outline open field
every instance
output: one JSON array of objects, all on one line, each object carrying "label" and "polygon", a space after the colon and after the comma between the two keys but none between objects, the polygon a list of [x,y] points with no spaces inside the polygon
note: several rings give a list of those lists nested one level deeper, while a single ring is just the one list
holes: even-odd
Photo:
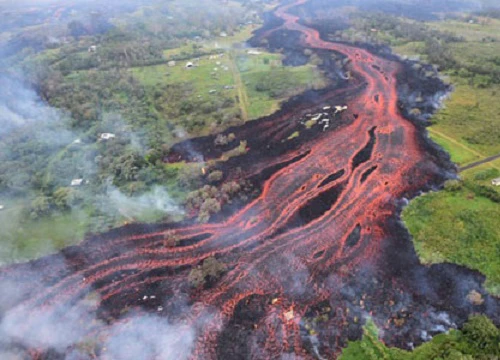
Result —
[{"label": "open field", "polygon": [[452,157],[453,161],[459,165],[464,164],[468,164],[474,161],[481,160],[483,156],[461,143],[449,136],[442,133],[435,129],[435,127],[431,127],[429,130],[429,134],[432,139],[438,144],[444,148]]},{"label": "open field", "polygon": [[[494,86],[484,89],[480,89],[466,84],[463,79],[451,78],[456,88],[445,103],[445,107],[436,114],[433,119],[434,124],[430,129],[431,136],[436,135],[436,141],[444,146],[446,150],[449,150],[453,160],[462,166],[470,162],[478,160],[477,156],[487,157],[500,153],[500,103],[497,99],[497,92],[500,91],[500,86]],[[443,138],[440,133],[454,140],[455,144],[443,142]]]},{"label": "open field", "polygon": [[82,240],[87,228],[88,217],[84,211],[77,211],[69,213],[56,215],[50,218],[33,221],[21,221],[21,211],[24,205],[22,201],[8,201],[5,203],[6,209],[0,212],[0,222],[1,226],[0,235],[0,263],[16,261],[23,261],[31,259],[54,252],[64,247],[75,244]]},{"label": "open field", "polygon": [[[245,50],[230,50],[222,58],[210,59],[207,55],[198,60],[190,59],[180,62],[174,68],[163,65],[140,67],[132,69],[133,75],[149,88],[157,88],[166,84],[189,83],[193,85],[194,91],[190,95],[202,100],[217,97],[221,92],[235,98],[235,106],[240,109],[242,114],[248,114],[242,118],[249,120],[270,114],[278,109],[280,102],[307,89],[320,87],[324,85],[324,81],[321,75],[312,64],[290,68],[282,66],[281,55],[263,52],[257,55],[249,55]],[[258,90],[258,85],[264,81],[268,81],[272,79],[272,89],[283,88],[282,93]],[[185,66],[188,61],[195,62],[195,67],[186,70]]]},{"label": "open field", "polygon": [[[446,262],[457,263],[482,272],[487,277],[486,286],[490,293],[500,295],[500,229],[497,222],[500,216],[500,204],[486,197],[485,192],[500,193],[500,189],[491,185],[491,180],[500,176],[500,160],[495,160],[460,173],[462,181],[455,189],[429,193],[412,201],[403,213],[403,218],[413,237],[416,250],[423,262],[428,264]],[[432,28],[442,31],[449,31],[465,38],[465,42],[450,43],[448,47],[462,70],[448,71],[454,91],[445,102],[444,106],[432,119],[433,124],[429,129],[429,136],[451,154],[451,159],[461,167],[500,153],[500,104],[498,96],[500,85],[494,84],[486,77],[462,69],[467,68],[496,67],[495,58],[500,52],[498,29],[500,21],[491,19],[481,19],[482,23],[470,24],[464,21],[445,21],[428,23]],[[395,52],[407,55],[421,55],[424,51],[424,45],[417,43],[409,43],[395,48]]]},{"label": "open field", "polygon": [[500,35],[498,31],[500,24],[500,20],[488,18],[479,18],[476,22],[471,24],[466,21],[454,20],[440,21],[427,23],[433,28],[442,31],[447,31],[458,34],[463,37],[469,42],[481,42],[485,36],[490,36],[496,39],[500,40]]},{"label": "open field", "polygon": [[446,262],[456,263],[480,271],[487,276],[486,286],[491,293],[500,295],[500,263],[498,259],[500,255],[500,229],[497,222],[500,217],[500,208],[499,204],[473,193],[465,187],[458,191],[450,191],[434,192],[420,197],[412,201],[411,205],[404,210],[403,219],[413,236],[416,250],[423,262],[428,264]]}]

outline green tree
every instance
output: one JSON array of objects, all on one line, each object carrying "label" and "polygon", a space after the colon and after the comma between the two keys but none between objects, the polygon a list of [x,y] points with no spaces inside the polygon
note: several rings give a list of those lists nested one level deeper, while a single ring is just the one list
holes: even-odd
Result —
[{"label": "green tree", "polygon": [[67,187],[60,187],[55,190],[53,194],[53,203],[56,208],[60,210],[66,210],[70,208],[76,204],[80,199],[77,190]]},{"label": "green tree", "polygon": [[497,327],[493,324],[491,320],[484,316],[472,316],[463,328],[463,334],[469,345],[477,353],[500,356],[500,333]]},{"label": "green tree", "polygon": [[51,198],[50,198],[46,196],[38,196],[33,200],[29,209],[30,217],[33,219],[38,219],[42,217],[50,215],[51,211]]},{"label": "green tree", "polygon": [[223,176],[223,172],[218,170],[211,172],[208,176],[208,181],[211,183],[216,183],[222,180]]}]

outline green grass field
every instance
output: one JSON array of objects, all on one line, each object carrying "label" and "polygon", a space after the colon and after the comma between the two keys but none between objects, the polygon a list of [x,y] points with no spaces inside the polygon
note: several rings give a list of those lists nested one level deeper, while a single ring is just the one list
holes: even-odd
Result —
[{"label": "green grass field", "polygon": [[196,96],[200,96],[206,98],[210,96],[218,96],[215,94],[209,94],[210,90],[215,90],[218,92],[224,91],[233,95],[236,95],[234,90],[224,90],[223,86],[234,86],[234,80],[230,70],[224,70],[223,66],[229,66],[229,60],[226,58],[215,60],[209,60],[203,57],[194,68],[185,68],[187,61],[180,62],[174,67],[168,67],[165,65],[161,65],[133,68],[132,71],[133,75],[147,87],[154,88],[164,84],[189,83],[194,87]]},{"label": "green grass field", "polygon": [[500,40],[500,34],[498,31],[500,24],[500,20],[488,18],[480,18],[478,22],[471,24],[465,21],[455,20],[450,20],[433,22],[429,22],[428,25],[437,30],[455,33],[463,37],[469,42],[481,42],[485,36],[490,36],[496,39]]},{"label": "green grass field", "polygon": [[5,205],[6,209],[0,212],[0,263],[16,261],[23,261],[49,254],[67,246],[76,244],[83,239],[88,223],[88,215],[83,211],[77,211],[69,213],[56,215],[50,218],[33,221],[21,221],[22,201],[8,201]]},{"label": "green grass field", "polygon": [[463,327],[462,331],[454,330],[434,336],[431,340],[418,346],[412,351],[407,351],[392,347],[386,346],[379,338],[379,330],[371,318],[368,318],[363,329],[363,336],[361,340],[349,342],[348,346],[343,350],[339,360],[437,360],[446,359],[450,360],[455,359],[496,359],[499,351],[498,344],[499,330],[489,319],[483,316],[472,316]]},{"label": "green grass field", "polygon": [[[482,272],[487,278],[486,287],[493,294],[500,295],[500,228],[497,223],[500,216],[500,204],[475,193],[469,184],[480,185],[499,192],[499,189],[491,185],[491,180],[500,175],[500,161],[497,160],[463,172],[460,175],[466,182],[459,191],[449,191],[433,192],[413,200],[403,213],[403,218],[413,237],[416,250],[423,263],[429,264],[445,262],[457,263]],[[452,161],[463,166],[500,153],[500,104],[498,96],[500,85],[490,84],[485,86],[478,81],[478,75],[460,71],[451,74],[450,81],[454,85],[454,90],[445,102],[443,107],[433,118],[433,124],[429,129],[429,134],[432,139],[450,153]],[[500,46],[498,42],[484,41],[487,37],[500,39],[498,29],[500,21],[491,19],[482,19],[482,23],[470,24],[464,21],[451,20],[429,23],[430,26],[441,31],[449,31],[465,38],[466,42],[450,43],[450,50],[460,65],[468,67],[477,65],[484,66],[499,54]],[[395,51],[408,55],[418,55],[422,45],[417,43],[411,43],[395,48]]]},{"label": "green grass field", "polygon": [[423,263],[430,264],[445,262],[450,262],[466,266],[481,272],[487,276],[486,287],[491,293],[500,295],[500,264],[498,260],[500,255],[500,228],[497,223],[500,216],[500,208],[499,204],[475,194],[465,187],[456,192],[446,191],[429,193],[414,200],[403,212],[403,219],[413,236],[416,250]]},{"label": "green grass field", "polygon": [[464,144],[462,144],[456,140],[436,131],[434,127],[429,129],[430,137],[438,144],[444,148],[451,156],[454,162],[459,165],[463,165],[468,164],[481,159],[483,156],[475,152]]},{"label": "green grass field", "polygon": [[[216,96],[220,91],[229,94],[238,101],[237,106],[244,106],[243,112],[247,112],[249,119],[255,119],[270,114],[278,109],[280,102],[307,89],[320,87],[324,85],[324,79],[314,66],[308,65],[290,68],[285,68],[281,62],[281,55],[263,52],[259,55],[249,55],[244,51],[234,51],[234,64],[232,64],[233,56],[226,55],[219,59],[210,60],[208,56],[202,57],[194,68],[186,69],[185,65],[189,60],[178,62],[175,67],[168,67],[164,65],[151,66],[134,68],[132,72],[137,79],[147,87],[156,88],[162,85],[188,82],[194,86],[196,92],[192,96],[205,99]],[[257,91],[255,88],[258,81],[276,73],[280,74],[281,79],[289,82],[290,86],[286,95],[281,97],[273,97],[269,93]],[[248,104],[241,104],[244,98],[248,98]],[[227,90],[223,88],[228,85],[235,88]],[[242,78],[240,84],[238,77]],[[213,90],[217,91],[210,94]]]},{"label": "green grass field", "polygon": [[[436,123],[430,129],[430,134],[439,143],[449,150],[453,160],[461,165],[476,161],[479,154],[482,158],[500,153],[500,103],[497,99],[497,94],[500,90],[500,86],[495,85],[485,89],[481,89],[467,84],[465,80],[453,77],[452,81],[455,86],[454,91],[445,103],[445,107],[436,114],[432,120]],[[455,144],[444,141],[440,133],[454,140]]]}]

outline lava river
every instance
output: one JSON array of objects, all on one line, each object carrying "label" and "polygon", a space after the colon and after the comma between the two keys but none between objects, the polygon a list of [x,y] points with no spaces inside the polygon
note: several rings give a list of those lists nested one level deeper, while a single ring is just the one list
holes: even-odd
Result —
[{"label": "lava river", "polygon": [[[0,269],[0,281],[3,289],[1,311],[4,340],[0,340],[0,348],[19,351],[32,359],[64,359],[67,354],[81,354],[70,358],[137,359],[126,350],[137,347],[134,341],[152,341],[163,326],[175,329],[162,344],[174,344],[171,350],[140,349],[141,359],[191,358],[196,359],[274,359],[286,356],[310,359],[336,357],[349,339],[359,338],[364,320],[370,315],[384,332],[384,340],[389,344],[407,348],[426,339],[421,335],[443,327],[459,326],[473,310],[486,312],[495,317],[496,300],[486,295],[482,287],[483,276],[452,265],[421,267],[413,250],[408,234],[398,220],[402,200],[443,182],[442,160],[430,150],[422,129],[401,115],[398,105],[397,74],[404,70],[400,62],[379,57],[361,48],[322,40],[317,30],[304,26],[288,11],[305,0],[277,8],[274,15],[283,21],[275,28],[269,29],[266,36],[278,31],[299,32],[301,47],[340,54],[350,60],[351,79],[346,86],[325,91],[311,103],[285,107],[277,117],[250,123],[230,131],[249,140],[249,151],[237,160],[247,178],[266,172],[258,196],[220,221],[203,224],[174,224],[131,226],[89,238],[80,245],[41,259]],[[348,106],[337,126],[320,131],[271,156],[265,154],[266,145],[279,147],[302,113],[344,103]],[[190,270],[212,256],[228,268],[221,277],[198,289],[191,288],[187,280]],[[139,328],[141,319],[160,321],[159,329],[151,324],[148,336],[117,344],[108,342]],[[91,337],[105,344],[84,358],[79,346]],[[465,302],[466,295],[472,288],[482,293],[486,300],[479,308]],[[180,246],[164,247],[163,242],[165,230],[173,231],[180,240]],[[209,153],[211,141],[191,141],[198,151]],[[73,335],[63,340],[50,332],[66,332]],[[114,345],[125,349],[118,356]]]}]

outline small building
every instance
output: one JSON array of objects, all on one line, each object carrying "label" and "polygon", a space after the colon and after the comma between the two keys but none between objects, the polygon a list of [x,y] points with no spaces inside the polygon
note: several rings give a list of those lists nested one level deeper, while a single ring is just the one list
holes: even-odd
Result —
[{"label": "small building", "polygon": [[492,180],[492,185],[495,186],[500,186],[500,178],[497,178]]},{"label": "small building", "polygon": [[194,63],[192,62],[187,62],[185,66],[185,68],[192,68],[194,67]]},{"label": "small building", "polygon": [[89,47],[88,50],[89,53],[95,53],[97,50],[97,46],[95,45],[93,45]]},{"label": "small building", "polygon": [[247,53],[249,55],[261,55],[262,53],[260,51],[252,49],[253,50],[248,50]]},{"label": "small building", "polygon": [[83,179],[73,179],[71,182],[71,186],[73,187],[77,187],[82,185],[83,183]]},{"label": "small building", "polygon": [[226,37],[229,35],[227,33],[223,31],[223,32],[220,33],[220,37]]},{"label": "small building", "polygon": [[103,140],[108,140],[112,139],[116,137],[116,135],[112,133],[103,133],[100,135],[100,139]]},{"label": "small building", "polygon": [[4,210],[5,206],[4,208],[4,205],[0,205],[0,211]]},{"label": "small building", "polygon": [[176,65],[176,61],[172,61],[174,60],[170,61],[167,63],[168,67],[175,67]]}]

